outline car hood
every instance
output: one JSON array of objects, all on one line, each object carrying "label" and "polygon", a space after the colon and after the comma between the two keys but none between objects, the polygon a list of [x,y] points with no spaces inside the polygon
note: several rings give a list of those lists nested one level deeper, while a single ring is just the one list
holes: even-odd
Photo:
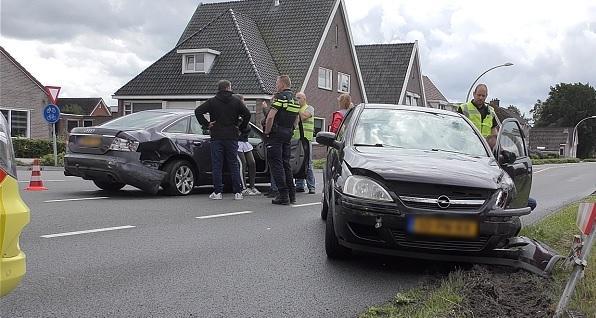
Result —
[{"label": "car hood", "polygon": [[344,160],[351,169],[363,169],[374,172],[386,180],[396,180],[400,181],[449,185],[490,189],[497,189],[504,172],[498,165],[493,157],[474,157],[461,154],[444,152],[376,147],[353,147],[346,149]]}]

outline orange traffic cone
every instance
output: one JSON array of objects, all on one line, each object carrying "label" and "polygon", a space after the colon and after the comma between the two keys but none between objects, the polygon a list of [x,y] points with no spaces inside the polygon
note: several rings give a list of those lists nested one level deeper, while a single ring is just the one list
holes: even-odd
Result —
[{"label": "orange traffic cone", "polygon": [[48,190],[47,188],[43,186],[43,182],[41,178],[40,159],[34,159],[31,176],[30,182],[28,187],[25,188],[25,190],[30,191],[39,191]]}]

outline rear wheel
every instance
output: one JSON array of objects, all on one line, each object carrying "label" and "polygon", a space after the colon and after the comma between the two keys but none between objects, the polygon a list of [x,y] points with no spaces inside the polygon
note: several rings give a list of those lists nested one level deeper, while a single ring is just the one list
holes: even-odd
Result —
[{"label": "rear wheel", "polygon": [[164,170],[167,172],[166,181],[164,184],[164,191],[167,195],[182,196],[190,194],[194,188],[195,182],[195,177],[192,165],[187,160],[176,160],[167,164]]},{"label": "rear wheel", "polygon": [[110,191],[117,191],[123,188],[125,185],[124,183],[114,182],[103,181],[93,180],[94,184],[98,187],[103,190]]}]

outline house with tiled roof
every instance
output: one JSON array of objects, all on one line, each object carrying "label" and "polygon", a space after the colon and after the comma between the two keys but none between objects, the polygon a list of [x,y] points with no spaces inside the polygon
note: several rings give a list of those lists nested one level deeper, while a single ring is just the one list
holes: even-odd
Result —
[{"label": "house with tiled roof", "polygon": [[278,75],[289,74],[293,91],[304,91],[310,104],[315,107],[315,130],[325,130],[331,113],[337,108],[337,97],[344,92],[349,93],[355,105],[366,101],[366,94],[343,0],[246,0],[241,1],[200,4],[196,10],[174,48],[115,92],[113,97],[118,100],[118,114],[123,115],[147,109],[194,108],[215,94],[217,81],[223,79],[231,80],[234,92],[244,95],[248,107],[254,115],[252,120],[259,123],[261,116],[261,101],[269,102],[275,92],[275,80]]},{"label": "house with tiled roof", "polygon": [[427,75],[423,75],[423,84],[427,103],[427,107],[446,110],[456,111],[457,107],[452,106],[447,99],[431,80]]},{"label": "house with tiled roof", "polygon": [[367,96],[368,102],[373,103],[380,103],[410,105],[427,107],[427,103],[420,65],[418,42],[412,43],[381,44],[365,45],[361,45],[355,46]]},{"label": "house with tiled roof", "polygon": [[543,127],[537,128],[535,127],[530,129],[529,140],[529,147],[530,153],[558,154],[561,157],[572,157],[572,153],[576,153],[577,146],[577,142],[572,142],[573,127]]},{"label": "house with tiled roof", "polygon": [[52,135],[50,126],[42,119],[42,109],[50,102],[45,87],[26,69],[0,45],[0,110],[6,119],[12,137],[16,137],[49,139]]},{"label": "house with tiled roof", "polygon": [[58,135],[65,136],[74,128],[79,127],[85,127],[96,126],[106,122],[112,119],[112,114],[109,108],[103,100],[103,98],[98,97],[96,98],[59,98],[56,104],[60,109],[61,113],[60,121],[57,124],[56,130]]}]

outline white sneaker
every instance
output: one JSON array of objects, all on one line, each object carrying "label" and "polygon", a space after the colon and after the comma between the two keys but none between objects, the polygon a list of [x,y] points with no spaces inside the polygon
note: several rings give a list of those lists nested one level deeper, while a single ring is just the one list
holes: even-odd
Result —
[{"label": "white sneaker", "polygon": [[252,195],[261,195],[262,193],[256,188],[250,188],[250,189],[252,193]]},{"label": "white sneaker", "polygon": [[222,200],[222,193],[217,193],[213,192],[215,193],[210,194],[209,198],[213,200]]},{"label": "white sneaker", "polygon": [[248,195],[248,196],[252,195],[252,190],[249,188],[247,188],[242,191],[242,195]]},{"label": "white sneaker", "polygon": [[237,200],[243,200],[243,194],[241,193],[236,193],[234,199]]}]

